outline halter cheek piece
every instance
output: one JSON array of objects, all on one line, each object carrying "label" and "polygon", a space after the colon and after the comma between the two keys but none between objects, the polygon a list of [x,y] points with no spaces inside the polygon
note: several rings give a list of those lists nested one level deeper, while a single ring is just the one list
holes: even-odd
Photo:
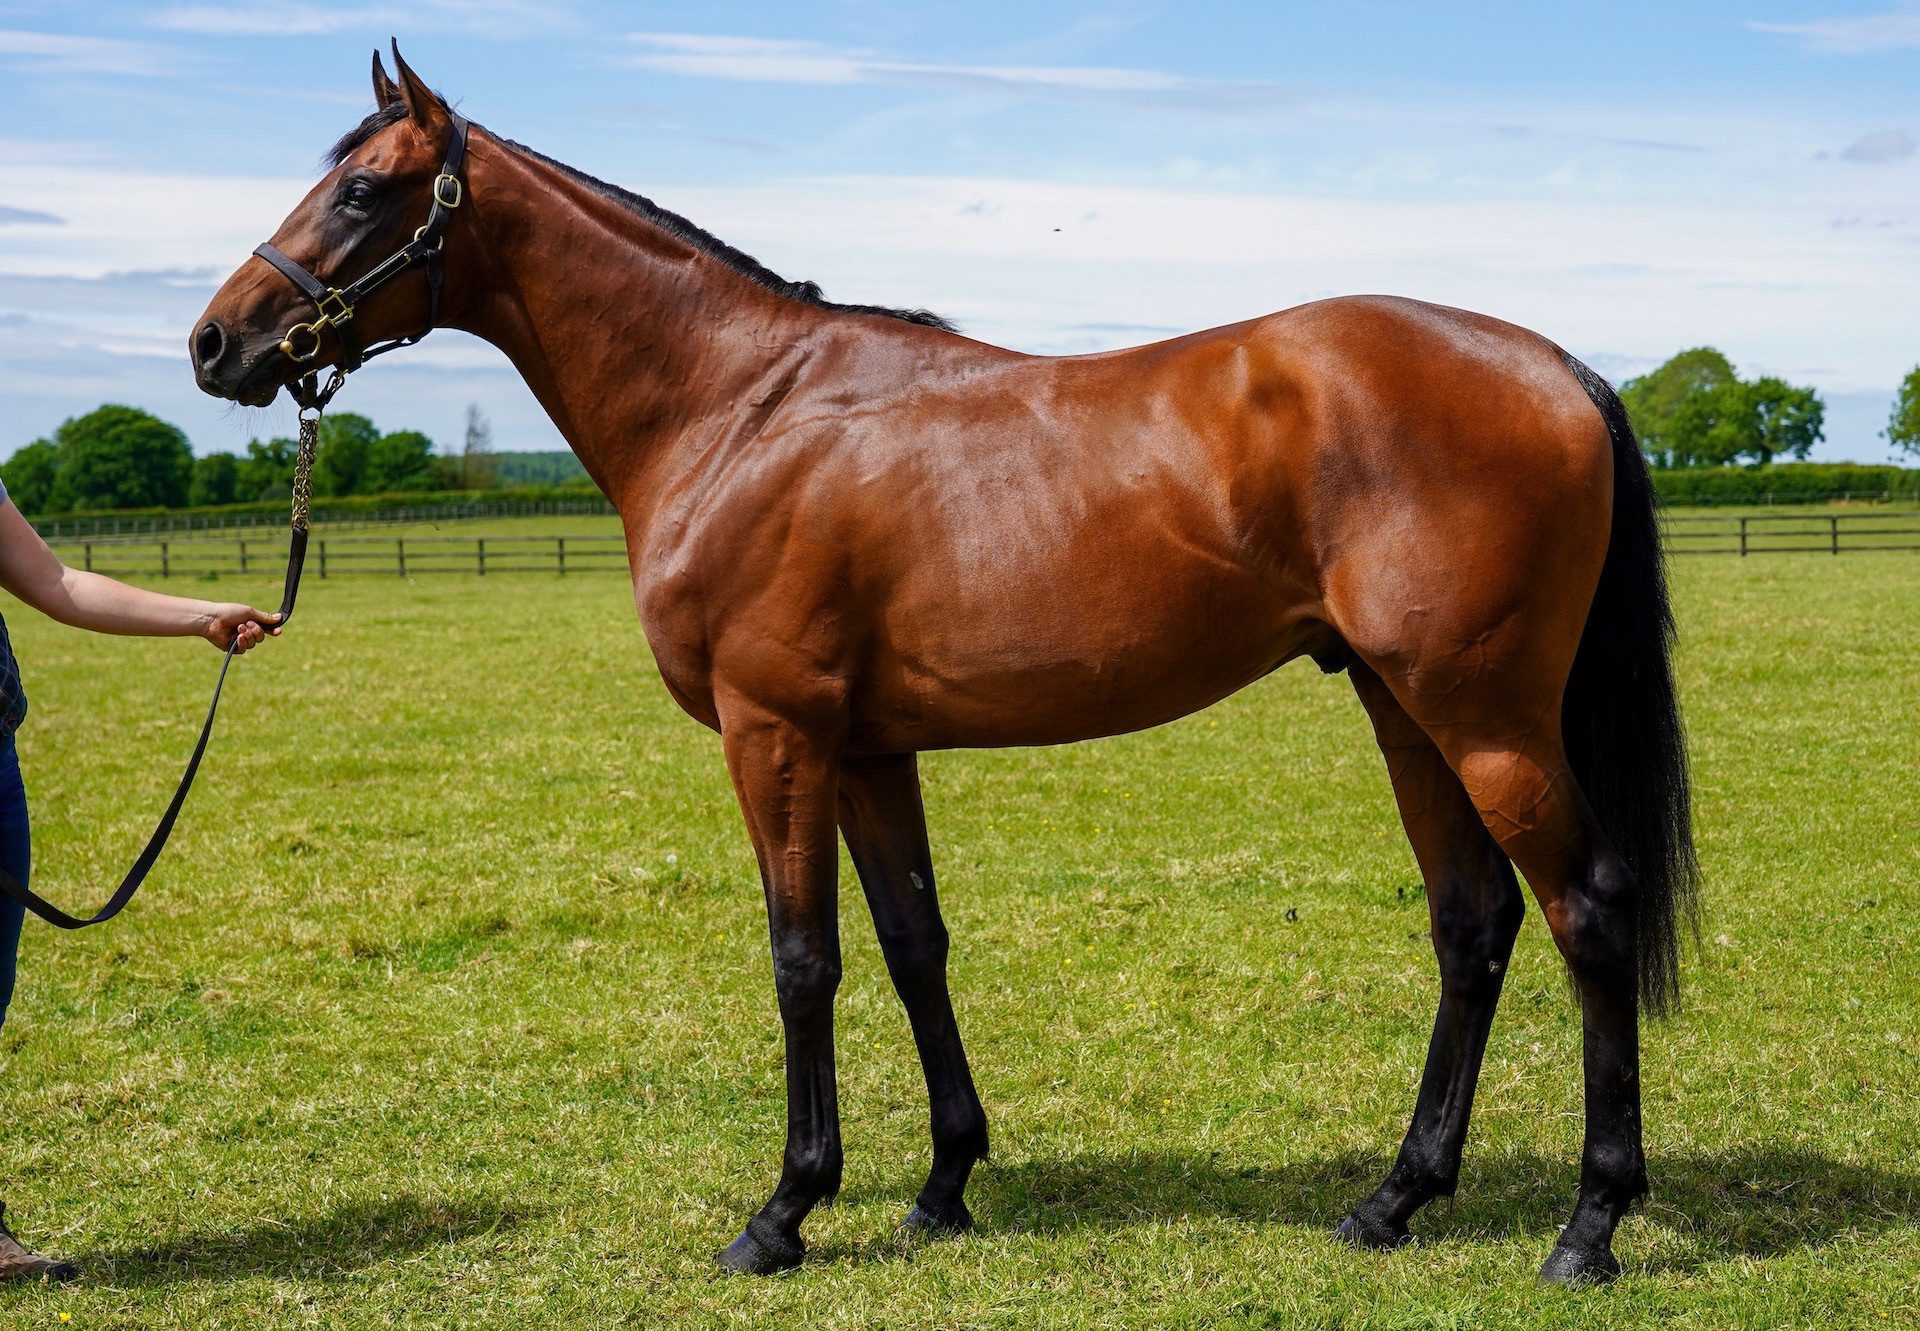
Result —
[{"label": "halter cheek piece", "polygon": [[[330,287],[270,243],[259,244],[253,253],[284,275],[318,310],[317,318],[290,328],[278,349],[295,363],[306,367],[318,357],[324,330],[331,328],[338,343],[337,376],[354,371],[370,358],[420,341],[437,323],[442,277],[442,245],[454,211],[464,202],[463,170],[469,128],[467,119],[451,113],[452,131],[445,160],[434,184],[430,215],[409,242],[346,287]],[[431,304],[428,322],[418,333],[362,348],[352,326],[357,306],[366,296],[415,266],[424,269]]]}]

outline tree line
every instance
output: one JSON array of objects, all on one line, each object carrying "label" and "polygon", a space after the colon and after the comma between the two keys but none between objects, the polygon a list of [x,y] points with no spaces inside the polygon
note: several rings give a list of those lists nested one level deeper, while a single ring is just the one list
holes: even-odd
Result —
[{"label": "tree line", "polygon": [[[1741,380],[1726,356],[1712,346],[1685,349],[1654,370],[1622,383],[1620,393],[1642,446],[1654,467],[1677,469],[1744,464],[1761,466],[1778,458],[1805,459],[1823,436],[1825,406],[1818,392],[1770,375]],[[1920,458],[1920,366],[1909,373],[1896,394],[1888,426],[1880,435],[1900,451]]]},{"label": "tree line", "polygon": [[[51,436],[26,445],[0,466],[0,480],[23,513],[49,515],[94,510],[169,508],[283,500],[289,498],[298,443],[293,438],[252,439],[243,454],[213,452],[196,458],[183,431],[140,408],[110,404],[64,422]],[[486,489],[499,481],[486,417],[477,406],[469,408],[463,450],[457,455],[440,455],[428,435],[411,429],[384,433],[365,415],[331,412],[321,422],[312,486],[317,496],[417,493],[451,489]]]}]

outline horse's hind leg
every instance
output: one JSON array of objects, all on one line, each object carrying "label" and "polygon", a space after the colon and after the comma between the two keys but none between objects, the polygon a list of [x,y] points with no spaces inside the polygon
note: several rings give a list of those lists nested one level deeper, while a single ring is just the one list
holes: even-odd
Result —
[{"label": "horse's hind leg", "polygon": [[1525,876],[1576,983],[1582,1014],[1585,1105],[1585,1133],[1578,1203],[1541,1273],[1545,1280],[1567,1283],[1611,1279],[1620,1269],[1610,1249],[1613,1232],[1633,1201],[1647,1191],[1641,1127],[1638,1019],[1638,892],[1635,879],[1604,834],[1573,775],[1562,741],[1558,699],[1542,701],[1537,678],[1530,701],[1526,680],[1508,679],[1508,689],[1473,688],[1424,700],[1401,679],[1394,693],[1435,739],[1499,846]]},{"label": "horse's hind leg", "polygon": [[931,1172],[906,1223],[936,1233],[961,1232],[973,1224],[963,1195],[973,1164],[987,1155],[987,1122],[973,1083],[948,992],[947,975],[948,936],[938,906],[915,757],[903,755],[842,765],[839,790],[840,825],[863,887],[890,975],[908,1016],[924,1070],[930,1102],[933,1155]]},{"label": "horse's hind leg", "polygon": [[1441,983],[1440,1001],[1412,1120],[1394,1166],[1380,1186],[1341,1223],[1338,1235],[1357,1246],[1387,1248],[1408,1241],[1407,1220],[1425,1202],[1454,1192],[1481,1063],[1523,908],[1512,865],[1488,832],[1461,783],[1429,736],[1412,720],[1371,668],[1356,661],[1349,670],[1356,690],[1367,709],[1388,767],[1402,820],[1424,880]]}]

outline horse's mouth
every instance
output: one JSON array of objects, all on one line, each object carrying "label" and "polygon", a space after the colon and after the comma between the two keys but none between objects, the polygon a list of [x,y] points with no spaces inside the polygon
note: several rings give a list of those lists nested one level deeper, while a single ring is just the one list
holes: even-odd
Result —
[{"label": "horse's mouth", "polygon": [[266,407],[272,403],[282,387],[294,377],[288,374],[289,364],[275,341],[266,347],[252,359],[236,380],[228,383],[215,376],[201,375],[199,385],[208,394],[254,408]]}]

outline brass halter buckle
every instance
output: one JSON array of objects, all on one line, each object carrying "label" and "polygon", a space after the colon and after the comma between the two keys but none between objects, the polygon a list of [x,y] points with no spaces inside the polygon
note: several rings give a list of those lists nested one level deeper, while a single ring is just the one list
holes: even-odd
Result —
[{"label": "brass halter buckle", "polygon": [[436,203],[448,209],[458,208],[463,201],[464,191],[461,179],[457,176],[444,172],[435,179],[433,190],[433,198]]},{"label": "brass halter buckle", "polygon": [[[311,362],[318,354],[321,346],[321,331],[329,327],[336,327],[352,321],[354,308],[346,302],[343,294],[337,289],[330,289],[318,302],[320,316],[313,321],[294,325],[279,345],[279,350],[297,363],[304,364]],[[310,339],[310,345],[303,349],[296,342],[302,337]]]}]

